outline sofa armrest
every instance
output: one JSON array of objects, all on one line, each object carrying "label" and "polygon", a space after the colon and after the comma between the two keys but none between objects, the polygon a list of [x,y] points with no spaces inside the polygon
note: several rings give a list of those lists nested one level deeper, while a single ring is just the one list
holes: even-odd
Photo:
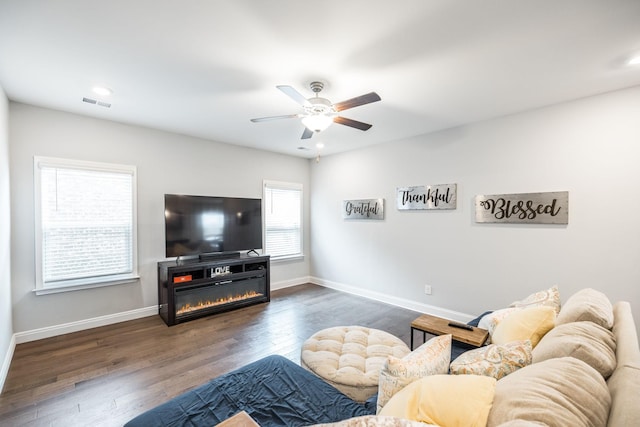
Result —
[{"label": "sofa armrest", "polygon": [[630,303],[626,301],[620,301],[613,306],[614,320],[613,332],[616,339],[616,354],[617,366],[631,365],[640,368],[640,354],[638,337],[631,309]]},{"label": "sofa armrest", "polygon": [[612,401],[607,426],[612,427],[621,427],[633,425],[640,419],[640,408],[637,404],[637,398],[640,394],[640,353],[636,329],[629,302],[622,301],[615,304],[613,308],[614,314],[614,321],[613,332],[616,338],[616,349],[617,367],[607,382]]}]

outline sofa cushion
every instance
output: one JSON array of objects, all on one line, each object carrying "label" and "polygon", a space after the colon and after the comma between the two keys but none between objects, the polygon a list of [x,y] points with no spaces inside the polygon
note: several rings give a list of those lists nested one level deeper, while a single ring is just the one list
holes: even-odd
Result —
[{"label": "sofa cushion", "polygon": [[565,303],[562,307],[556,321],[556,325],[580,321],[590,321],[600,325],[609,330],[613,328],[613,309],[610,301],[605,294],[596,290],[589,288],[585,288],[572,295]]},{"label": "sofa cushion", "polygon": [[499,379],[513,372],[518,369],[528,365],[532,362],[532,346],[529,340],[523,341],[513,341],[503,345],[493,344],[465,352],[453,361],[450,366],[450,374],[470,374],[490,376],[496,379]]},{"label": "sofa cushion", "polygon": [[594,369],[582,361],[572,357],[563,357],[532,364],[505,377],[497,382],[495,398],[488,419],[488,426],[498,426],[509,421],[518,420],[543,423],[549,426],[602,427],[606,426],[611,400],[607,386],[601,375]]},{"label": "sofa cushion", "polygon": [[394,395],[382,409],[379,415],[388,415],[443,426],[463,426],[468,427],[485,426],[494,397],[496,385],[496,380],[490,377],[474,375],[433,375],[413,382]]},{"label": "sofa cushion", "polygon": [[530,340],[533,349],[546,333],[553,328],[556,315],[554,308],[547,306],[534,306],[516,311],[510,314],[499,323],[494,331],[492,338],[492,343],[499,344],[505,344],[512,341],[526,340]]},{"label": "sofa cushion", "polygon": [[573,322],[557,326],[545,335],[533,351],[533,363],[537,363],[548,359],[569,356],[577,358],[585,362],[597,370],[605,379],[609,378],[616,366],[616,357],[615,353],[616,343],[612,332],[592,322]]},{"label": "sofa cushion", "polygon": [[513,302],[509,307],[525,308],[533,306],[548,306],[553,307],[557,315],[561,308],[561,301],[559,291],[557,286],[554,286],[548,289],[536,292],[526,297],[525,299]]},{"label": "sofa cushion", "polygon": [[379,377],[377,408],[378,413],[393,395],[412,382],[429,375],[442,374],[448,374],[451,355],[451,350],[452,336],[449,334],[432,338],[412,352],[402,358],[389,356],[383,365]]}]

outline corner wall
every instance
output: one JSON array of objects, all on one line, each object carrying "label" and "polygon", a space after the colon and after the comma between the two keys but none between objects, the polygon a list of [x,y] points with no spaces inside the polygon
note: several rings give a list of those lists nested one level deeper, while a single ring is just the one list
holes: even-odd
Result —
[{"label": "corner wall", "polygon": [[[320,162],[311,166],[312,261],[311,274],[319,282],[356,293],[402,302],[406,306],[437,314],[445,310],[452,316],[464,320],[490,309],[500,308],[535,291],[558,285],[563,300],[584,286],[604,291],[612,301],[629,300],[632,305],[636,322],[640,326],[640,196],[640,87],[624,90],[440,132],[392,142],[357,151],[322,158]],[[474,195],[544,192],[569,191],[569,222],[567,226],[487,224],[477,224],[474,220]],[[396,206],[396,187],[450,183],[458,184],[458,208],[452,211],[397,211]],[[385,198],[385,219],[381,221],[344,221],[340,213],[343,199]],[[424,285],[432,285],[432,295],[424,295]]]},{"label": "corner wall", "polygon": [[13,333],[11,298],[11,227],[10,204],[10,182],[9,171],[10,167],[9,154],[9,101],[0,85],[0,393],[8,372],[15,345]]},{"label": "corner wall", "polygon": [[[157,313],[157,262],[164,259],[164,193],[262,198],[262,179],[303,183],[305,193],[304,208],[308,212],[309,176],[309,160],[236,146],[135,126],[128,125],[12,102],[10,106],[11,204],[12,218],[12,293],[14,327],[19,343],[71,331]],[[138,257],[140,281],[135,283],[38,296],[32,292],[35,286],[34,246],[33,155],[86,160],[133,165],[137,166],[138,202]],[[273,287],[307,282],[309,274],[309,237],[305,229],[305,260],[271,264],[271,282]],[[309,224],[308,213],[303,223]]]}]

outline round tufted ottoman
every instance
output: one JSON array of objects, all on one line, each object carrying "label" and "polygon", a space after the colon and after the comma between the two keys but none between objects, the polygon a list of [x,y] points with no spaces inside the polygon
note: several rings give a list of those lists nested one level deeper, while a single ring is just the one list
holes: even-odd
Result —
[{"label": "round tufted ottoman", "polygon": [[322,330],[316,333],[303,343],[301,351],[301,366],[317,375],[357,402],[363,402],[377,392],[379,373],[388,356],[391,355],[400,358],[410,353],[410,349],[403,341],[389,333],[375,329],[357,326],[341,326]]}]

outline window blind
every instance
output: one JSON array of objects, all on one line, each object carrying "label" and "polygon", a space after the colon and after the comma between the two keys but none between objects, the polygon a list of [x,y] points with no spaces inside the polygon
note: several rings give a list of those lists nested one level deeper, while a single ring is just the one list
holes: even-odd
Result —
[{"label": "window blind", "polygon": [[264,188],[265,252],[273,258],[298,256],[302,255],[302,185],[296,184],[266,182]]},{"label": "window blind", "polygon": [[40,287],[44,288],[74,285],[90,282],[108,281],[119,277],[136,275],[135,254],[135,202],[134,198],[135,176],[131,170],[106,170],[102,168],[79,167],[73,162],[68,166],[42,162],[38,165],[40,202],[39,220],[40,252]]}]

